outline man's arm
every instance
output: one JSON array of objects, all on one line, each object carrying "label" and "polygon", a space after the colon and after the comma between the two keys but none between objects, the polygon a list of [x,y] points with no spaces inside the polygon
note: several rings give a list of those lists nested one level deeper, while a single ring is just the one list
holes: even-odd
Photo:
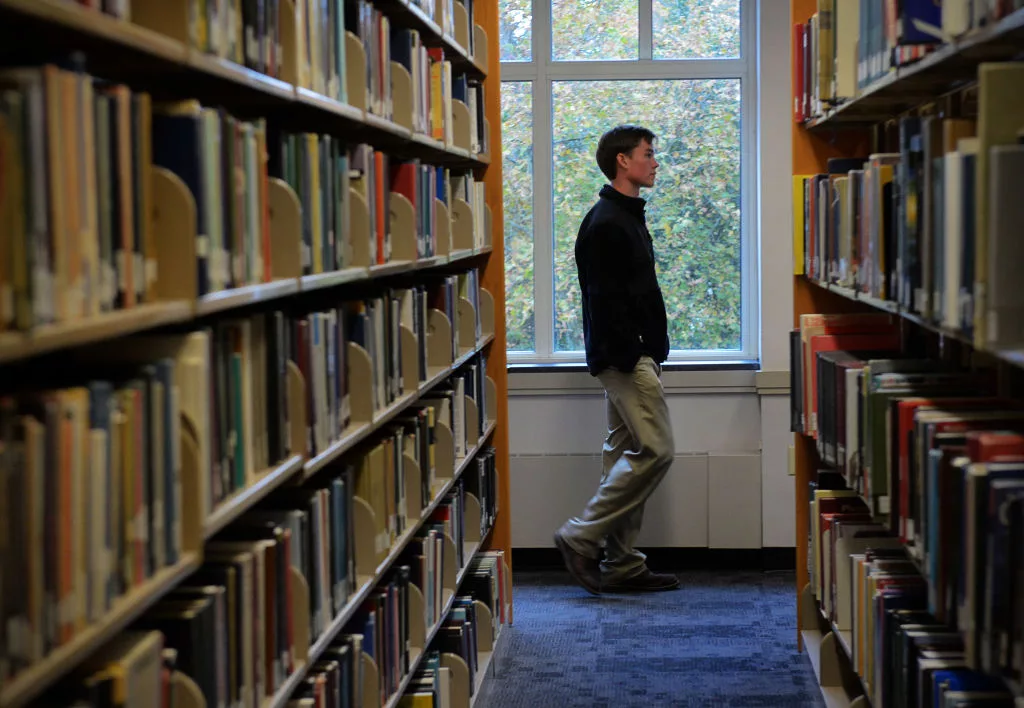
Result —
[{"label": "man's arm", "polygon": [[585,240],[587,277],[589,296],[589,311],[592,340],[597,343],[600,357],[614,367],[624,372],[632,371],[640,356],[639,330],[630,303],[628,284],[632,268],[631,247],[628,234],[615,224],[604,224],[592,230]]}]

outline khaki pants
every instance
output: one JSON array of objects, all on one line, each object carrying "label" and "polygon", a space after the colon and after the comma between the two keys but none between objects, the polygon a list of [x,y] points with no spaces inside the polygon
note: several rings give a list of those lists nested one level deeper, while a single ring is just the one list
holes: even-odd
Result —
[{"label": "khaki pants", "polygon": [[607,369],[598,375],[606,394],[608,432],[603,448],[603,473],[600,486],[580,516],[570,519],[563,528],[567,543],[579,553],[591,558],[601,558],[601,547],[604,551],[601,566],[603,583],[620,581],[642,572],[645,567],[646,556],[632,547],[641,529],[645,502],[659,484],[668,470],[674,453],[674,442],[658,364],[644,355],[629,374]]}]

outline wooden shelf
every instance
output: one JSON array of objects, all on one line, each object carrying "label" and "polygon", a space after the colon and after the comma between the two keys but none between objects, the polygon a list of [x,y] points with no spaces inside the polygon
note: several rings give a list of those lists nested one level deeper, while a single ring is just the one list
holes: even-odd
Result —
[{"label": "wooden shelf", "polygon": [[442,611],[438,622],[432,627],[425,637],[424,646],[414,660],[410,662],[409,670],[401,682],[397,691],[389,698],[384,708],[397,708],[406,689],[414,676],[427,649],[435,638],[453,606],[457,591],[449,597]]},{"label": "wooden shelf", "polygon": [[58,350],[95,343],[189,321],[195,318],[228,312],[232,310],[287,297],[301,291],[305,292],[392,276],[408,272],[439,268],[466,261],[486,251],[462,251],[450,257],[439,256],[419,261],[405,261],[364,268],[352,268],[293,279],[283,279],[269,283],[222,291],[203,296],[197,302],[179,301],[146,305],[67,323],[42,326],[30,333],[0,333],[0,363],[15,361]]},{"label": "wooden shelf", "polygon": [[900,317],[912,323],[944,338],[958,342],[979,352],[986,354],[1006,363],[1016,366],[1024,367],[1024,349],[1000,349],[975,346],[973,340],[964,333],[954,331],[930,322],[914,313],[908,312],[894,302],[882,300],[859,293],[851,289],[831,284],[822,283],[808,278],[810,284],[849,300],[863,303],[874,308]]},{"label": "wooden shelf", "polygon": [[216,507],[204,525],[204,538],[209,539],[290,479],[302,469],[303,457],[296,454],[280,464],[263,471],[256,475],[256,480],[254,484],[231,495]]},{"label": "wooden shelf", "polygon": [[177,564],[160,571],[147,581],[118,600],[104,618],[87,628],[70,641],[49,654],[44,660],[20,673],[0,690],[0,704],[7,708],[23,706],[36,697],[138,618],[164,595],[200,567],[200,560],[198,554],[185,554]]},{"label": "wooden shelf", "polygon": [[[269,708],[282,708],[286,705],[291,694],[304,678],[308,666],[313,665],[319,657],[347,623],[387,572],[455,484],[468,466],[468,462],[477,454],[494,429],[494,425],[490,425],[486,436],[482,437],[479,445],[473,447],[468,455],[460,461],[452,477],[448,479],[438,488],[431,501],[420,514],[420,518],[397,539],[386,557],[377,567],[373,576],[361,585],[310,648],[308,662],[291,675],[272,700],[267,704]],[[446,617],[457,592],[450,599],[442,618]],[[438,629],[439,623],[425,642],[427,647]],[[411,668],[410,677],[416,669]],[[374,426],[363,426],[370,429]]]},{"label": "wooden shelf", "polygon": [[[213,91],[207,90],[198,98],[209,99],[225,87],[246,90],[257,103],[261,99],[271,104],[310,109],[320,114],[323,120],[342,118],[370,132],[367,138],[372,144],[380,139],[412,142],[414,138],[410,131],[392,122],[308,90],[190,47],[159,33],[84,7],[71,0],[0,0],[0,27],[6,20],[6,15],[18,14],[53,29],[59,29],[121,51],[128,50],[158,64],[178,81],[195,79],[219,82]],[[444,163],[483,165],[465,151],[447,147],[441,143],[417,141],[421,147],[429,150],[429,159]],[[420,30],[437,35],[433,44],[455,52],[456,46],[450,39],[441,38],[439,28],[431,22]],[[390,6],[400,12],[423,12],[406,4],[406,0],[390,0]],[[476,68],[459,47],[453,57],[460,67],[459,57],[475,73]]]},{"label": "wooden shelf", "polygon": [[302,87],[295,87],[295,100],[299,103],[338,117],[344,118],[356,123],[365,123],[365,113],[357,108],[348,104],[342,103],[331,98]]},{"label": "wooden shelf", "polygon": [[435,386],[454,372],[493,341],[493,334],[482,338],[476,347],[462,355],[449,366],[434,373],[413,392],[401,397],[382,410],[375,413],[372,422],[359,424],[344,431],[342,437],[330,445],[327,449],[306,461],[304,465],[303,478],[308,479],[325,467],[349,451],[418,400]]},{"label": "wooden shelf", "polygon": [[188,47],[188,65],[193,71],[211,77],[216,78],[282,101],[295,101],[295,89],[291,84],[248,68],[223,58]]},{"label": "wooden shelf", "polygon": [[76,2],[64,0],[0,0],[0,10],[9,10],[30,18],[113,44],[122,49],[128,49],[166,62],[185,65],[188,58],[188,50],[184,45],[164,35],[86,8]]},{"label": "wooden shelf", "polygon": [[345,284],[367,280],[372,276],[368,268],[354,267],[325,273],[302,276],[300,280],[299,288],[302,292],[306,292],[323,289]]},{"label": "wooden shelf", "polygon": [[409,272],[416,269],[416,261],[395,261],[384,264],[371,265],[369,271],[371,277],[386,277]]},{"label": "wooden shelf", "polygon": [[193,317],[193,303],[186,301],[150,304],[71,322],[42,326],[29,333],[0,333],[0,363],[23,359],[58,350],[118,338],[145,330],[188,321]]},{"label": "wooden shelf", "polygon": [[293,295],[299,291],[299,281],[289,278],[263,284],[248,286],[211,293],[200,297],[196,305],[195,312],[196,316],[205,316]]},{"label": "wooden shelf", "polygon": [[453,71],[464,72],[473,78],[485,79],[487,75],[486,69],[478,65],[469,55],[467,49],[458,44],[453,37],[444,34],[442,30],[428,14],[410,0],[379,0],[382,6],[410,24],[415,29],[419,30],[423,36],[424,43],[428,46],[441,46],[445,51],[445,58],[452,61]]},{"label": "wooden shelf", "polygon": [[896,69],[864,89],[859,96],[830,110],[825,114],[806,123],[808,130],[844,128],[860,128],[889,119],[900,113],[958,88],[976,79],[977,66],[983,62],[1011,60],[1018,56],[1024,39],[1024,8],[993,24],[944,45],[916,63]]},{"label": "wooden shelf", "polygon": [[476,708],[478,700],[481,696],[487,678],[488,671],[493,668],[499,659],[506,642],[506,635],[505,626],[501,625],[499,630],[493,641],[493,647],[491,651],[482,654],[478,656],[479,668],[476,675],[474,688],[470,704],[470,708]]},{"label": "wooden shelf", "polygon": [[828,667],[828,662],[834,661],[827,652],[833,651],[834,636],[830,634],[811,629],[802,631],[804,648],[818,682],[818,686],[825,704],[829,708],[851,708],[855,700],[864,698],[851,695],[840,685],[825,685],[829,680],[829,673],[832,669]]}]

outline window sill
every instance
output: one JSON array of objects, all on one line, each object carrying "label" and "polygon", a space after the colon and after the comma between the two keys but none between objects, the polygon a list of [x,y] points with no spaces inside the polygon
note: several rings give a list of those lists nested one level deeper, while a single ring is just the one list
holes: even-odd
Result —
[{"label": "window sill", "polygon": [[[758,390],[759,363],[746,361],[718,362],[670,362],[663,366],[662,380],[666,394],[756,394]],[[590,375],[584,363],[560,363],[530,364],[509,364],[509,394],[513,396],[602,395],[603,389],[599,380]]]},{"label": "window sill", "polygon": [[[742,360],[740,361],[703,362],[670,361],[663,364],[662,368],[663,372],[735,371],[759,371],[761,362],[754,360]],[[575,373],[587,373],[588,369],[585,363],[549,363],[508,363],[507,368],[508,374]]]}]

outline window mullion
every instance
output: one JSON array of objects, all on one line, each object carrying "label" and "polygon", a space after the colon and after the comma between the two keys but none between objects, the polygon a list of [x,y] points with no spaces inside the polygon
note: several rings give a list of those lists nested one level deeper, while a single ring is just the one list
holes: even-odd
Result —
[{"label": "window mullion", "polygon": [[644,60],[650,60],[653,56],[653,5],[652,0],[638,0],[638,21],[639,59]]},{"label": "window mullion", "polygon": [[534,206],[535,310],[535,326],[537,354],[546,358],[550,357],[554,350],[553,332],[554,328],[553,200],[552,117],[552,87],[542,67],[534,91],[534,158],[535,179]]}]

